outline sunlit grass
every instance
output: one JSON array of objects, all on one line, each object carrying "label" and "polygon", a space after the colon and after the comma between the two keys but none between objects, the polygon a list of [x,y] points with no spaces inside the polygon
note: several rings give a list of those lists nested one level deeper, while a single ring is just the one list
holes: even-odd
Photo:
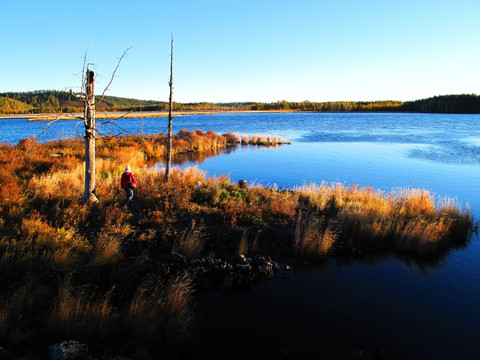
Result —
[{"label": "sunlit grass", "polygon": [[282,138],[278,136],[274,135],[275,136],[264,134],[254,134],[249,138],[248,143],[251,144],[256,145],[273,146],[277,145],[286,144],[286,141]]},{"label": "sunlit grass", "polygon": [[384,247],[389,246],[398,250],[420,254],[432,253],[441,248],[447,247],[450,242],[465,239],[468,231],[473,228],[473,219],[468,210],[463,213],[458,203],[446,197],[439,199],[438,206],[435,199],[428,191],[420,189],[396,189],[388,193],[366,187],[361,188],[354,186],[346,187],[338,183],[330,184],[323,183],[319,185],[311,184],[297,188],[300,202],[324,214],[337,219],[344,248],[356,245],[371,247]]},{"label": "sunlit grass", "polygon": [[[395,189],[387,193],[368,187],[348,186],[338,183],[305,184],[288,191],[249,184],[248,188],[241,188],[226,176],[210,177],[198,168],[172,169],[169,181],[164,183],[164,169],[147,166],[165,154],[165,136],[137,137],[99,139],[96,164],[96,192],[99,202],[89,206],[83,205],[84,149],[81,141],[63,140],[42,144],[32,139],[19,142],[18,146],[0,145],[0,280],[3,285],[0,295],[0,341],[12,343],[31,326],[52,336],[78,336],[86,341],[109,340],[119,334],[153,349],[176,346],[187,339],[194,319],[191,300],[195,285],[188,273],[176,273],[166,259],[174,252],[182,254],[186,261],[212,255],[226,259],[247,255],[267,254],[299,261],[320,261],[327,257],[390,251],[399,256],[434,259],[457,247],[466,245],[475,225],[468,209],[463,210],[456,199],[435,196],[423,189]],[[176,152],[205,151],[247,141],[245,135],[232,134],[224,137],[210,132],[182,130],[175,138]],[[126,163],[130,164],[139,182],[132,209],[123,208],[125,194],[120,186],[120,178]],[[267,144],[282,143],[282,139],[259,135],[251,141]],[[132,286],[125,276],[130,273],[137,283]]]},{"label": "sunlit grass", "polygon": [[335,227],[332,223],[326,224],[324,218],[311,215],[305,218],[300,213],[297,220],[294,236],[294,250],[297,256],[313,259],[327,256],[332,251],[338,236]]},{"label": "sunlit grass", "polygon": [[195,222],[192,222],[191,228],[185,231],[175,245],[173,249],[178,252],[187,257],[187,259],[194,259],[200,257],[202,253],[204,245],[204,242],[202,238],[201,231],[195,226]]}]

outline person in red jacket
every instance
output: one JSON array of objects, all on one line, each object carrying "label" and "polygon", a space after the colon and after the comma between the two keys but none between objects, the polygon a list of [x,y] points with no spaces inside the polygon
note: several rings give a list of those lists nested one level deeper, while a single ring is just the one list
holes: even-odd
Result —
[{"label": "person in red jacket", "polygon": [[126,194],[126,198],[125,205],[129,206],[132,202],[134,193],[134,189],[136,189],[138,184],[136,179],[132,171],[131,170],[129,165],[126,165],[124,173],[122,174],[121,181],[121,187],[125,190]]}]

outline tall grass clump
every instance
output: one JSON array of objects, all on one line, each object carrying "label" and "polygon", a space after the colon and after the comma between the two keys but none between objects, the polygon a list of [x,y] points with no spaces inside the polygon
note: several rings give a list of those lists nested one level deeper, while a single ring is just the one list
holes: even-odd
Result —
[{"label": "tall grass clump", "polygon": [[296,189],[299,197],[299,203],[306,207],[332,218],[336,219],[339,225],[342,248],[347,249],[358,246],[369,248],[389,248],[419,254],[429,254],[457,243],[462,243],[468,236],[468,232],[474,227],[473,219],[468,211],[463,212],[450,201],[443,201],[449,205],[435,206],[435,198],[427,191],[419,189],[399,189],[387,193],[367,187],[360,188],[354,185],[347,187],[337,183],[330,185],[323,183],[319,186],[314,184],[306,185]]},{"label": "tall grass clump", "polygon": [[110,293],[100,296],[94,294],[84,289],[72,286],[68,278],[61,285],[53,302],[52,307],[46,322],[46,326],[49,332],[56,338],[69,338],[77,339],[81,341],[91,341],[92,338],[106,339],[111,329],[114,318],[114,309],[110,303]]},{"label": "tall grass clump", "polygon": [[327,224],[324,218],[312,215],[303,216],[300,211],[296,224],[294,236],[294,250],[297,256],[304,258],[318,258],[327,256],[332,251],[338,236],[335,227],[331,222]]},{"label": "tall grass clump", "polygon": [[171,280],[168,284],[158,283],[153,286],[140,286],[137,290],[131,301],[126,318],[127,327],[132,331],[131,336],[137,344],[143,344],[157,350],[160,349],[171,348],[171,344],[181,344],[188,341],[192,327],[194,316],[190,306],[190,302],[193,290],[193,284],[187,272]]},{"label": "tall grass clump", "polygon": [[248,143],[254,145],[273,146],[277,145],[286,144],[285,140],[282,138],[275,135],[274,136],[265,134],[253,134],[249,139]]},{"label": "tall grass clump", "polygon": [[201,232],[196,226],[193,220],[191,227],[184,232],[178,241],[174,246],[174,251],[182,254],[188,259],[194,259],[200,257],[202,253],[204,247],[204,243]]},{"label": "tall grass clump", "polygon": [[21,231],[23,236],[15,243],[11,242],[12,249],[27,251],[30,255],[43,261],[66,265],[75,263],[81,256],[86,254],[90,251],[91,247],[84,237],[78,234],[75,229],[67,227],[55,227],[51,225],[44,219],[42,219],[39,213],[34,211],[30,215],[30,217],[22,220]]},{"label": "tall grass clump", "polygon": [[229,132],[222,135],[226,140],[226,144],[231,145],[240,144],[241,142],[241,138],[239,134]]}]

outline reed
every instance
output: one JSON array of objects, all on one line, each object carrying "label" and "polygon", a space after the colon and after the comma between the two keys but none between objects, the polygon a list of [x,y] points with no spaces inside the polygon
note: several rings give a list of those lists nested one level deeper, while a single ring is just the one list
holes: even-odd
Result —
[{"label": "reed", "polygon": [[132,231],[128,223],[123,225],[114,227],[110,229],[105,229],[101,231],[96,240],[94,245],[93,264],[98,265],[111,264],[119,261],[122,257],[121,245],[124,240]]},{"label": "reed", "polygon": [[79,289],[72,286],[67,278],[61,285],[53,302],[51,310],[46,322],[46,326],[49,332],[55,335],[64,338],[73,338],[86,341],[96,337],[105,338],[112,326],[112,322],[114,318],[114,309],[110,304],[110,292],[104,295],[99,297],[83,289]]},{"label": "reed", "polygon": [[240,140],[242,145],[248,145],[249,141],[248,136],[247,134],[244,134],[240,135]]},{"label": "reed", "polygon": [[226,143],[229,145],[241,144],[241,138],[239,134],[229,132],[222,135],[226,140]]},{"label": "reed", "polygon": [[77,233],[75,229],[64,227],[55,227],[49,224],[45,219],[41,218],[38,212],[32,212],[29,218],[23,219],[20,229],[22,234],[14,246],[12,242],[9,244],[18,250],[26,252],[29,257],[34,257],[45,262],[52,262],[58,265],[68,265],[73,264],[90,251],[90,245],[86,239]]},{"label": "reed", "polygon": [[305,217],[299,212],[294,234],[294,251],[298,257],[313,259],[327,256],[332,250],[338,237],[337,231],[332,223],[325,224],[325,219],[323,218],[310,215]]},{"label": "reed", "polygon": [[249,245],[246,231],[244,230],[241,237],[238,247],[238,251],[237,254],[238,256],[243,255],[248,255],[249,251]]},{"label": "reed", "polygon": [[441,246],[445,247],[451,241],[455,242],[455,238],[450,235],[464,232],[458,239],[466,239],[465,230],[474,228],[472,217],[468,211],[464,213],[449,199],[443,198],[441,206],[435,206],[435,198],[427,191],[420,189],[396,189],[388,194],[368,187],[360,188],[354,185],[347,187],[337,183],[330,185],[323,183],[319,186],[314,184],[306,185],[296,189],[299,197],[299,201],[309,208],[338,219],[340,226],[340,236],[344,248],[350,248],[355,245],[372,248],[392,247],[398,250],[420,254],[434,253]]},{"label": "reed", "polygon": [[166,284],[160,283],[153,288],[139,287],[134,295],[130,304],[126,318],[127,327],[133,329],[133,336],[136,344],[145,344],[155,347],[165,348],[168,344],[175,343],[181,343],[187,340],[190,334],[193,318],[193,313],[190,308],[190,300],[192,296],[192,281],[185,272]]},{"label": "reed", "polygon": [[195,221],[192,221],[191,227],[185,231],[178,241],[174,246],[174,251],[178,252],[184,255],[189,259],[194,259],[200,257],[202,253],[204,246],[204,242],[200,230],[196,228]]},{"label": "reed", "polygon": [[266,134],[253,134],[248,141],[248,143],[253,145],[274,146],[284,144],[286,144],[286,141],[282,138],[275,135],[274,136]]}]

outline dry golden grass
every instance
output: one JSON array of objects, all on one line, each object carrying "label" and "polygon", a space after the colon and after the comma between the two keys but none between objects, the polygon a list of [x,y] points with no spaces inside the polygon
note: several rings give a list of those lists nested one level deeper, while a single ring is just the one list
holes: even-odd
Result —
[{"label": "dry golden grass", "polygon": [[329,254],[332,250],[338,237],[337,231],[331,223],[325,225],[325,219],[312,215],[305,217],[300,213],[297,220],[294,236],[294,249],[297,255],[308,258],[313,258],[324,257]]},{"label": "dry golden grass", "polygon": [[72,287],[68,279],[60,286],[47,320],[47,328],[54,334],[67,338],[86,339],[93,336],[101,336],[107,331],[107,327],[111,326],[111,322],[114,314],[114,309],[109,303],[109,293],[101,297],[97,297],[84,290]]},{"label": "dry golden grass", "polygon": [[246,232],[245,229],[242,234],[242,235],[241,239],[239,243],[238,250],[237,254],[240,256],[241,255],[247,255],[249,252],[249,245]]},{"label": "dry golden grass", "polygon": [[175,278],[174,280],[170,285],[168,289],[167,301],[168,309],[172,312],[179,313],[184,311],[187,307],[191,298],[193,290],[193,283],[187,272]]},{"label": "dry golden grass", "polygon": [[235,133],[231,133],[229,132],[224,134],[221,136],[225,137],[226,141],[227,144],[231,145],[235,144],[239,144],[241,142],[241,138],[239,134]]},{"label": "dry golden grass", "polygon": [[125,225],[122,227],[111,230],[102,230],[97,239],[94,246],[94,256],[92,261],[94,265],[102,265],[110,263],[114,263],[122,258],[121,244],[123,239],[131,232],[128,225]]},{"label": "dry golden grass", "polygon": [[20,250],[27,250],[28,256],[36,256],[44,261],[66,265],[75,263],[79,257],[89,252],[91,247],[87,240],[78,234],[75,229],[63,227],[54,227],[47,223],[37,212],[33,212],[28,219],[23,219],[21,227],[22,237],[21,241],[17,243],[16,247]]},{"label": "dry golden grass", "polygon": [[241,144],[243,145],[247,145],[249,143],[249,139],[247,134],[244,134],[240,135]]},{"label": "dry golden grass", "polygon": [[284,144],[286,143],[284,139],[275,135],[274,136],[270,135],[262,134],[253,134],[248,141],[249,144],[256,145],[272,146]]},{"label": "dry golden grass", "polygon": [[[191,201],[192,194],[197,187],[197,183],[206,183],[205,173],[196,167],[190,167],[183,170],[176,168],[172,169],[168,183],[162,183],[160,190],[164,197],[165,204],[165,208],[173,210],[177,210],[190,209],[192,204]],[[146,189],[147,193],[148,189]]]},{"label": "dry golden grass", "polygon": [[131,301],[126,319],[129,328],[133,329],[133,335],[138,343],[153,343],[178,342],[184,341],[188,338],[192,323],[193,317],[193,313],[190,308],[190,300],[192,296],[192,282],[186,273],[175,278],[168,285],[159,284],[153,289],[148,289],[140,287],[135,294]]},{"label": "dry golden grass", "polygon": [[429,192],[421,189],[397,189],[389,193],[383,192],[366,187],[360,188],[354,185],[347,187],[337,183],[330,185],[323,183],[319,186],[312,184],[303,186],[296,189],[301,203],[337,219],[344,245],[348,248],[354,244],[370,247],[381,247],[390,246],[398,250],[420,254],[434,253],[439,247],[445,247],[449,241],[455,240],[451,235],[460,231],[459,227],[465,229],[473,228],[473,221],[468,211],[463,213],[456,202],[447,198],[440,199],[440,205],[435,206],[436,201]]},{"label": "dry golden grass", "polygon": [[28,187],[32,193],[33,196],[39,198],[48,198],[77,199],[81,198],[83,193],[84,166],[80,164],[73,169],[58,171],[54,173],[43,174],[32,177],[28,185]]},{"label": "dry golden grass", "polygon": [[199,257],[202,253],[204,247],[204,243],[201,232],[196,226],[195,221],[192,221],[192,224],[190,228],[186,230],[175,245],[173,249],[177,252],[183,255],[188,259],[194,259]]}]

